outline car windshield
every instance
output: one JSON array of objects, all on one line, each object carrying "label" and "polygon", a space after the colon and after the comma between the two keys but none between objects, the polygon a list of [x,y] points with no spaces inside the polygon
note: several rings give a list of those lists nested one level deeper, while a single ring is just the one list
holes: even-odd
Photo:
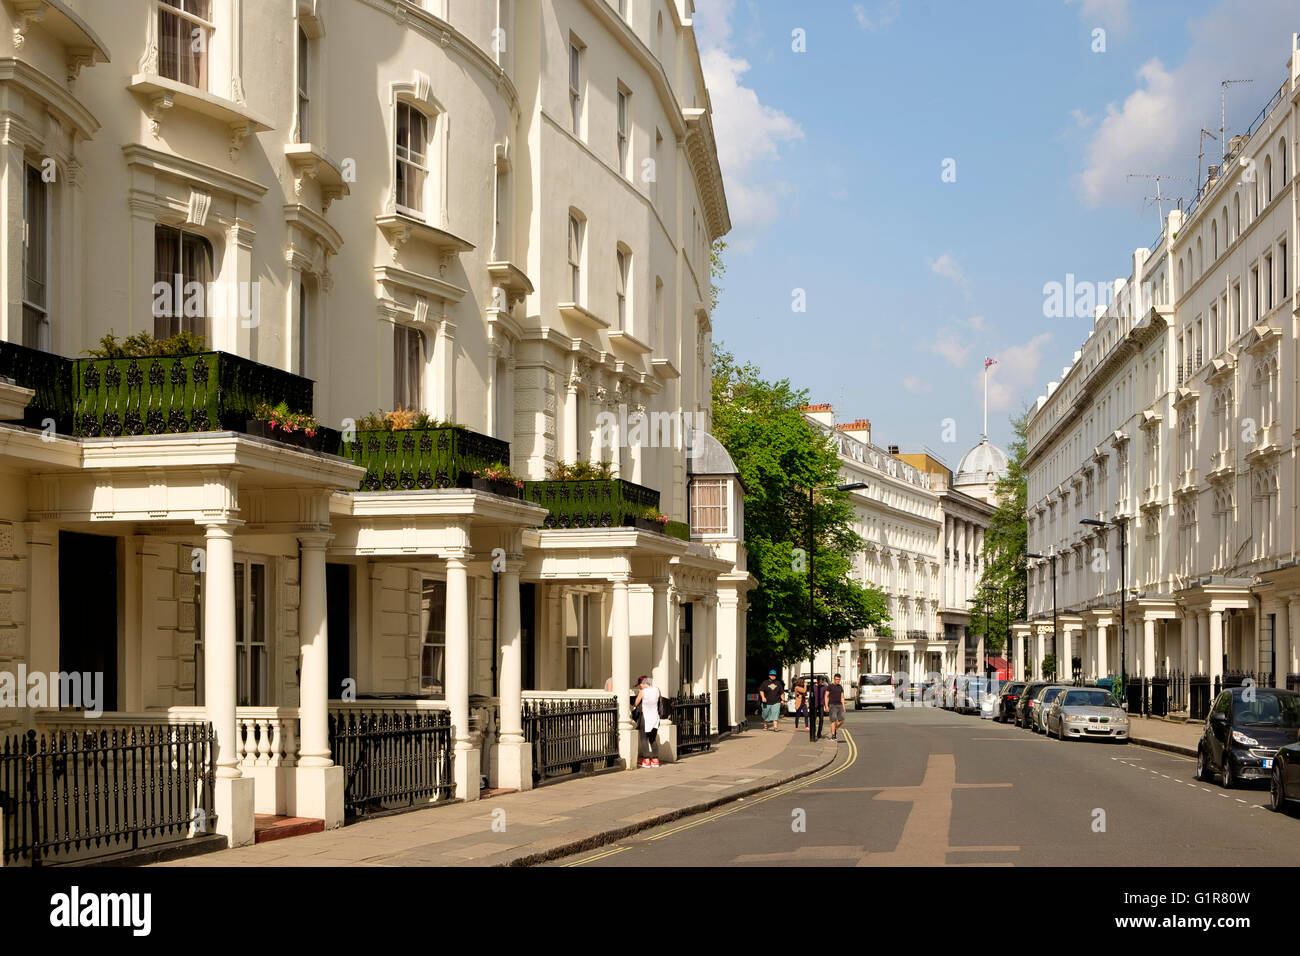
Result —
[{"label": "car windshield", "polygon": [[1062,701],[1062,706],[1118,707],[1117,703],[1110,694],[1102,690],[1069,690]]},{"label": "car windshield", "polygon": [[1061,692],[1062,688],[1056,687],[1049,687],[1042,692],[1041,699],[1044,703],[1052,702]]},{"label": "car windshield", "polygon": [[1014,683],[1004,688],[1004,693],[1014,695],[1018,695],[1023,690],[1025,685],[1020,683]]},{"label": "car windshield", "polygon": [[1289,728],[1300,727],[1300,695],[1287,695],[1258,694],[1253,701],[1245,701],[1244,696],[1234,701],[1235,716],[1238,724],[1258,726],[1273,726]]}]

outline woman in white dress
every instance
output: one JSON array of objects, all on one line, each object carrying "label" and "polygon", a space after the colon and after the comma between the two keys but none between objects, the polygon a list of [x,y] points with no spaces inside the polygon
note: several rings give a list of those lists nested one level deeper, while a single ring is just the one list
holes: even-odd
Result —
[{"label": "woman in white dress", "polygon": [[660,692],[650,677],[644,675],[639,678],[639,689],[633,706],[641,708],[640,744],[639,748],[640,758],[638,766],[642,768],[659,768],[657,736],[660,722],[659,708],[660,700]]}]

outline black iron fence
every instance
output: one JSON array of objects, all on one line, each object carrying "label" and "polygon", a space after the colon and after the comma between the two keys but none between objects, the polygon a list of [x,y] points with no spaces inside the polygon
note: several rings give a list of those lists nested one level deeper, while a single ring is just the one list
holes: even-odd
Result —
[{"label": "black iron fence", "polygon": [[612,698],[579,698],[575,699],[525,699],[523,703],[524,737],[532,745],[533,779],[537,782],[568,774],[587,772],[613,766],[619,759],[618,716],[617,701]]},{"label": "black iron fence", "polygon": [[40,734],[34,730],[5,737],[0,744],[0,814],[3,818],[3,860],[6,865],[82,860],[181,841],[191,836],[206,835],[215,821],[213,802],[213,731],[209,723],[184,723]]},{"label": "black iron fence", "polygon": [[698,696],[684,696],[676,698],[672,701],[672,719],[677,738],[676,747],[679,755],[693,751],[710,749],[711,743],[709,719],[710,695],[706,693]]},{"label": "black iron fence", "polygon": [[729,681],[725,679],[718,679],[718,727],[719,733],[726,733],[731,730],[730,717],[730,700]]},{"label": "black iron fence", "polygon": [[1202,720],[1208,716],[1211,700],[1211,684],[1209,674],[1192,674],[1188,680],[1188,712],[1191,719]]},{"label": "black iron fence", "polygon": [[1286,689],[1294,691],[1300,691],[1300,674],[1288,673],[1286,676]]},{"label": "black iron fence", "polygon": [[452,730],[449,713],[445,711],[358,711],[350,710],[332,710],[329,716],[330,749],[333,762],[345,770],[344,808],[346,817],[357,817],[450,799],[454,792]]},{"label": "black iron fence", "polygon": [[1263,687],[1271,687],[1273,683],[1273,676],[1271,672],[1259,672],[1240,670],[1227,670],[1223,676],[1223,687],[1230,688],[1245,686],[1248,680],[1256,686]]}]

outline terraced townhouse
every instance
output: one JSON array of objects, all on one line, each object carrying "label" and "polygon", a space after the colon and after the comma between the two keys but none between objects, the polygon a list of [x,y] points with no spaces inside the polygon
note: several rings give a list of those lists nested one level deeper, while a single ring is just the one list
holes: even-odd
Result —
[{"label": "terraced townhouse", "polygon": [[[0,708],[0,813],[6,864],[210,837],[240,846],[281,817],[332,827],[373,810],[477,797],[483,787],[522,789],[576,770],[637,764],[629,689],[645,673],[678,702],[665,734],[668,755],[706,745],[743,715],[746,591],[742,494],[732,461],[711,434],[710,244],[731,228],[689,0],[121,0],[4,0],[0,36],[0,282],[0,672],[103,674],[102,716],[47,700]],[[85,839],[101,793],[66,769],[99,762],[144,794],[113,812],[107,841]],[[88,358],[108,333],[202,336],[198,354]],[[14,797],[32,782],[73,809],[49,834],[50,808]]]},{"label": "terraced townhouse", "polygon": [[[1031,412],[1027,458],[1029,550],[1046,556],[1030,566],[1030,621],[1018,626],[1016,659],[1035,677],[1052,646],[1053,580],[1055,576],[1057,641],[1071,673],[1088,677],[1120,674],[1166,682],[1171,708],[1203,713],[1213,687],[1253,681],[1265,686],[1296,686],[1300,640],[1300,564],[1297,560],[1297,498],[1300,385],[1295,287],[1297,240],[1296,148],[1300,129],[1300,39],[1293,33],[1284,70],[1268,75],[1266,102],[1243,134],[1232,136],[1188,208],[1171,210],[1156,241],[1133,252],[1130,276],[1115,283],[1110,304],[1098,309],[1084,344]],[[1260,50],[1268,63],[1277,46],[1271,39]],[[1125,545],[1124,577],[1120,560],[1121,539]]]}]

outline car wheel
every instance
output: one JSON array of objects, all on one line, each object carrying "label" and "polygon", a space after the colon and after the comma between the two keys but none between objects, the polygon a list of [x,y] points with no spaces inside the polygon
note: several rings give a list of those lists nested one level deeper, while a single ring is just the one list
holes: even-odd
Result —
[{"label": "car wheel", "polygon": [[1222,788],[1227,789],[1231,789],[1235,787],[1237,782],[1231,763],[1230,756],[1225,753],[1222,767],[1219,774],[1219,783]]},{"label": "car wheel", "polygon": [[1061,742],[1066,742],[1066,736],[1064,732],[1064,725],[1062,720],[1058,726],[1057,734],[1058,738]]},{"label": "car wheel", "polygon": [[892,711],[895,710],[895,705],[891,703],[887,705],[888,710]]},{"label": "car wheel", "polygon": [[1281,767],[1275,758],[1270,784],[1270,802],[1272,811],[1281,813],[1285,811],[1287,800],[1281,773]]},{"label": "car wheel", "polygon": [[1205,756],[1204,747],[1199,747],[1197,753],[1195,775],[1196,779],[1203,782],[1209,780],[1209,775],[1207,761]]}]

